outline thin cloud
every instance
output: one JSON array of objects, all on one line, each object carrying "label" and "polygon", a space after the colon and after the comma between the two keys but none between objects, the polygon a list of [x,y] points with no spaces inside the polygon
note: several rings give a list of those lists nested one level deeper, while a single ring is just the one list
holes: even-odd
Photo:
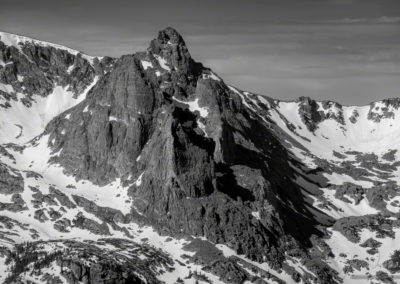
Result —
[{"label": "thin cloud", "polygon": [[395,17],[381,16],[383,17],[367,19],[369,18],[346,18],[328,21],[329,23],[346,24],[361,24],[365,23],[374,24],[391,24],[400,23],[400,17]]}]

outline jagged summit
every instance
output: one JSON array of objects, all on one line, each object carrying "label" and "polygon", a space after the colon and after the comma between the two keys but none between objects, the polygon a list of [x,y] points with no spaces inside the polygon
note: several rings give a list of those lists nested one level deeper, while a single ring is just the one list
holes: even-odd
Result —
[{"label": "jagged summit", "polygon": [[159,31],[157,39],[154,39],[161,43],[166,44],[176,44],[184,46],[186,46],[185,42],[184,42],[183,38],[179,32],[175,29],[171,27],[168,27],[164,29]]},{"label": "jagged summit", "polygon": [[180,34],[173,28],[168,27],[158,32],[158,37],[152,40],[149,46],[148,51],[154,54],[161,56],[177,56],[182,57],[176,59],[181,59],[188,61],[191,57],[185,42]]},{"label": "jagged summit", "polygon": [[175,29],[169,27],[159,31],[157,38],[152,40],[148,49],[148,52],[154,56],[158,60],[162,60],[175,71],[179,73],[179,76],[184,76],[190,81],[192,78],[192,76],[198,76],[201,68],[200,64],[194,62],[184,41],[182,37]]}]

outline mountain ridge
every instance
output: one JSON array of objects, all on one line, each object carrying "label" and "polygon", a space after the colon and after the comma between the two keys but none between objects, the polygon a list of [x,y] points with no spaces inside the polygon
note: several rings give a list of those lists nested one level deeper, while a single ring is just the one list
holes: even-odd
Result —
[{"label": "mountain ridge", "polygon": [[2,43],[7,43],[6,45],[10,46],[14,46],[19,44],[19,42],[29,42],[34,43],[40,45],[48,45],[59,49],[63,49],[73,54],[81,53],[83,55],[87,56],[91,58],[95,58],[97,56],[91,56],[83,52],[76,49],[65,46],[50,42],[46,41],[43,41],[29,36],[21,35],[0,30],[0,37],[4,37],[2,41],[4,42]]},{"label": "mountain ridge", "polygon": [[[273,282],[351,283],[351,275],[370,271],[378,278],[398,269],[390,253],[400,235],[398,179],[397,181],[399,141],[388,133],[393,133],[393,121],[400,116],[399,105],[384,102],[352,109],[333,102],[319,102],[305,97],[293,102],[284,102],[242,91],[228,85],[210,69],[193,60],[181,35],[172,28],[166,28],[152,41],[148,50],[114,59],[105,57],[91,61],[50,46],[25,42],[17,49],[0,44],[0,63],[11,62],[8,66],[0,64],[0,86],[4,102],[0,114],[6,136],[1,143],[1,223],[15,231],[2,235],[5,242],[2,261],[17,264],[28,260],[17,252],[33,250],[28,255],[45,255],[46,264],[33,260],[32,268],[1,267],[10,271],[7,281],[28,280],[21,272],[29,270],[39,283],[67,279],[73,283],[86,279],[87,283],[98,283],[94,275],[101,270],[116,283],[164,281],[171,284],[187,276],[187,283],[206,280],[186,266],[196,267],[215,283],[242,283],[246,281]],[[29,109],[40,118],[41,125],[22,140],[32,123],[17,112],[13,119],[8,114],[20,109],[23,113]],[[147,254],[134,254],[132,246],[159,256],[152,272],[144,268],[141,259]],[[68,103],[43,120],[38,96],[52,109],[61,98],[68,97]],[[61,269],[60,273],[47,271],[51,281],[33,267],[48,268],[48,263]],[[99,250],[105,245],[116,258],[107,264]],[[118,260],[118,251],[130,251],[126,263]],[[372,259],[378,252],[384,261],[382,269]],[[91,254],[96,261],[82,262],[83,254]],[[120,248],[112,238],[126,239],[126,243]],[[57,255],[47,255],[42,248],[56,250]],[[28,234],[19,220],[24,220],[30,229]],[[64,245],[74,257],[70,257],[61,250]],[[123,270],[122,279],[114,273]],[[84,250],[88,241],[94,246]],[[69,241],[78,235],[76,243]],[[158,271],[163,265],[168,271]],[[24,246],[23,241],[34,241]]]},{"label": "mountain ridge", "polygon": [[[362,105],[348,105],[340,103],[340,102],[329,99],[320,100],[305,96],[302,96],[295,99],[289,100],[284,100],[275,98],[265,95],[261,94],[257,94],[248,90],[239,89],[239,88],[234,87],[241,91],[266,97],[274,100],[278,100],[282,102],[296,102],[300,100],[304,97],[305,98],[309,98],[317,102],[332,102],[340,105],[343,107],[362,107],[369,106],[372,104],[381,102],[386,101],[396,101],[399,97],[389,97],[384,99],[372,101],[366,104]],[[98,56],[92,56],[82,51],[69,47],[46,41],[44,41],[31,37],[27,35],[22,35],[8,32],[0,30],[0,35],[5,34],[9,36],[14,36],[19,37],[27,41],[31,41],[39,43],[44,45],[48,44],[60,48],[65,48],[66,50],[70,50],[74,53],[81,53],[82,55],[86,55],[92,58],[112,57],[106,55]],[[173,29],[171,26],[165,29]],[[183,39],[181,35],[179,36]]]}]

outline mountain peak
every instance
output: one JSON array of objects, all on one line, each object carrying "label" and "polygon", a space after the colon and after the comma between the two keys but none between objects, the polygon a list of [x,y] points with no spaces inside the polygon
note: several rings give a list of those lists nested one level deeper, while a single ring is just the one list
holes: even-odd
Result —
[{"label": "mountain peak", "polygon": [[168,27],[164,29],[160,31],[159,31],[157,40],[158,40],[164,43],[180,44],[185,45],[185,43],[181,35],[175,29],[171,27]]},{"label": "mountain peak", "polygon": [[188,72],[193,61],[187,47],[185,42],[180,34],[173,28],[168,27],[158,32],[158,38],[152,40],[148,49],[148,51],[157,57],[161,57],[167,61],[169,65],[173,67],[175,70],[179,70],[184,72]]}]

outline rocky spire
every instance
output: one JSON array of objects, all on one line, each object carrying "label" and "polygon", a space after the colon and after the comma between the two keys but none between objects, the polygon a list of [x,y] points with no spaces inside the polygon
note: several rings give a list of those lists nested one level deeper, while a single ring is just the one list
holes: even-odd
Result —
[{"label": "rocky spire", "polygon": [[168,66],[179,73],[189,74],[193,73],[195,64],[181,35],[174,29],[170,27],[168,27],[159,32],[157,38],[152,40],[148,49],[149,52],[158,59],[166,62]]}]

